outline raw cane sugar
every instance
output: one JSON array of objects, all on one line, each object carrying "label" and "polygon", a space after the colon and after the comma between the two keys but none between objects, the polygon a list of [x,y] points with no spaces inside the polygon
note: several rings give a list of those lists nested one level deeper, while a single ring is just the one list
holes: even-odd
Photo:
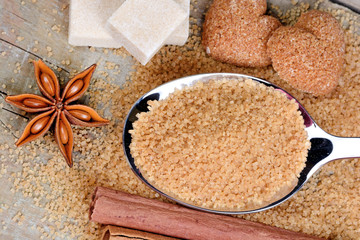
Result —
[{"label": "raw cane sugar", "polygon": [[132,124],[134,129],[130,131],[132,138],[130,148],[136,164],[147,180],[160,190],[180,200],[197,206],[219,210],[245,210],[254,209],[265,206],[284,196],[292,190],[305,164],[310,143],[305,130],[304,122],[295,100],[289,100],[284,93],[249,79],[243,80],[213,80],[207,83],[199,82],[192,86],[176,91],[164,100],[149,102],[149,111],[138,114],[138,120]]},{"label": "raw cane sugar", "polygon": [[282,24],[277,19],[271,16],[265,15],[267,7],[266,0],[214,0],[209,10],[206,14],[203,26],[202,39],[202,43],[207,53],[213,58],[219,61],[246,67],[264,67],[271,64],[271,60],[267,53],[266,44],[272,32]]},{"label": "raw cane sugar", "polygon": [[293,27],[285,26],[276,29],[272,34],[267,44],[268,53],[271,58],[273,67],[278,73],[280,77],[299,90],[310,93],[316,96],[325,95],[334,90],[338,85],[339,81],[344,69],[345,43],[343,29],[337,21],[331,14],[322,11],[312,10],[301,15],[298,21]]}]

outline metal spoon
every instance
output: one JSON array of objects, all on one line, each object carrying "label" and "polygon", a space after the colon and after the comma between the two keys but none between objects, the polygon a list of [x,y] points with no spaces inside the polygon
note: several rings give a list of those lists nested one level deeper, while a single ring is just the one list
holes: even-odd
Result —
[{"label": "metal spoon", "polygon": [[[146,184],[155,191],[172,200],[180,204],[196,209],[209,212],[224,214],[243,214],[259,212],[272,208],[287,200],[297,192],[321,166],[331,161],[338,159],[351,158],[360,157],[360,138],[347,138],[334,136],[327,133],[318,126],[300,103],[288,93],[279,87],[264,80],[254,77],[240,74],[226,73],[214,73],[210,74],[202,74],[185,77],[166,83],[152,90],[141,97],[133,106],[127,116],[123,133],[123,144],[124,150],[127,160],[135,174]],[[297,183],[294,188],[275,201],[263,207],[255,209],[247,209],[243,211],[229,211],[209,209],[196,206],[176,199],[156,188],[143,177],[141,170],[137,167],[131,154],[129,146],[132,140],[129,130],[133,129],[132,125],[137,119],[136,114],[140,112],[144,112],[148,111],[148,106],[147,102],[150,100],[161,100],[167,98],[176,89],[181,89],[187,86],[193,85],[196,81],[201,81],[205,82],[212,79],[225,79],[223,78],[234,79],[243,79],[248,78],[279,90],[287,94],[289,99],[295,99],[303,116],[308,138],[311,142],[311,148],[308,153],[306,165],[301,173]]]}]

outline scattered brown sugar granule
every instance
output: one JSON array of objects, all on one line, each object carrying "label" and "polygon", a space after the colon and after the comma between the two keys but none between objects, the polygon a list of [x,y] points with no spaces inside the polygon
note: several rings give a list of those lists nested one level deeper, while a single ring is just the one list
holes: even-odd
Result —
[{"label": "scattered brown sugar granule", "polygon": [[[137,179],[128,165],[121,146],[121,137],[125,116],[136,100],[148,91],[165,82],[181,77],[199,73],[220,72],[233,72],[251,75],[268,80],[286,89],[300,101],[319,125],[329,133],[345,137],[353,137],[360,136],[360,96],[360,38],[355,31],[360,27],[359,15],[344,9],[330,9],[332,15],[338,19],[345,30],[345,39],[346,45],[344,74],[335,90],[326,96],[316,97],[296,90],[280,78],[272,68],[246,68],[218,62],[206,55],[200,38],[192,36],[185,46],[165,46],[146,66],[136,65],[133,72],[127,77],[131,80],[122,87],[108,81],[101,74],[95,74],[92,85],[87,95],[90,99],[89,105],[111,120],[110,125],[105,129],[88,129],[74,128],[76,163],[71,171],[64,165],[51,134],[46,135],[43,140],[38,140],[22,149],[18,149],[10,142],[0,142],[0,167],[1,181],[5,187],[13,185],[11,192],[26,196],[26,205],[29,211],[18,209],[8,195],[1,195],[0,214],[6,222],[0,224],[6,227],[9,212],[13,212],[13,216],[19,211],[24,214],[23,229],[35,229],[32,237],[38,239],[74,239],[85,240],[100,239],[100,225],[90,222],[88,217],[89,201],[96,185],[105,186],[150,198],[159,198],[166,201]],[[360,239],[360,158],[334,161],[323,166],[304,186],[300,191],[287,201],[272,209],[258,213],[238,216],[245,219],[335,240]],[[296,7],[281,17],[282,21],[296,21],[300,11]],[[15,126],[7,125],[2,133],[10,137],[14,134],[19,135]],[[40,208],[45,215],[38,217],[38,221],[26,221],[35,216],[32,211],[33,207]],[[122,48],[108,51],[122,59],[126,54]],[[20,227],[13,228],[9,226],[7,231],[22,233]],[[192,25],[191,32],[201,31],[199,26]],[[190,23],[201,21],[197,18]],[[41,159],[40,155],[49,157]],[[104,105],[97,105],[100,101]]]},{"label": "scattered brown sugar granule", "polygon": [[254,67],[263,67],[271,64],[271,60],[267,53],[266,44],[272,32],[281,25],[277,19],[271,16],[265,16],[267,5],[265,0],[215,0],[206,15],[203,27],[202,43],[206,50],[207,54],[217,60],[241,66]]},{"label": "scattered brown sugar granule", "polygon": [[268,52],[271,58],[274,69],[278,72],[279,76],[297,89],[314,94],[315,96],[327,94],[333,90],[337,85],[343,71],[345,47],[344,33],[340,25],[334,17],[327,13],[316,10],[311,10],[301,16],[296,24],[292,27],[281,27],[274,31],[267,44],[268,48]]},{"label": "scattered brown sugar granule", "polygon": [[159,101],[150,101],[149,111],[138,114],[138,120],[133,124],[131,149],[131,153],[144,176],[161,190],[183,201],[202,207],[223,210],[242,210],[260,207],[278,199],[278,195],[286,188],[290,192],[305,164],[308,150],[310,143],[307,139],[303,118],[298,110],[298,104],[293,100],[289,101],[284,93],[249,79],[243,80],[227,80],[213,80],[207,83],[199,82],[192,86],[174,92],[169,98]]}]

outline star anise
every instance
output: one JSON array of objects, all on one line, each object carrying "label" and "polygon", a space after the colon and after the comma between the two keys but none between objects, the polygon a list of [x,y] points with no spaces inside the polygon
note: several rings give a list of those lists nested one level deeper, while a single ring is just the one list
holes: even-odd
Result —
[{"label": "star anise", "polygon": [[57,78],[54,72],[40,60],[33,62],[35,70],[36,81],[39,88],[44,97],[32,94],[24,94],[13,96],[7,96],[5,101],[29,113],[41,113],[30,121],[26,127],[23,133],[16,143],[17,147],[25,144],[44,135],[55,121],[54,135],[61,152],[69,166],[72,167],[73,163],[72,159],[73,143],[73,133],[70,124],[88,127],[94,127],[106,125],[109,121],[99,116],[95,110],[87,106],[78,104],[70,105],[69,104],[79,99],[89,87],[91,78],[97,64],[95,64],[78,74],[67,83],[63,90],[62,95],[60,95],[60,86]]}]

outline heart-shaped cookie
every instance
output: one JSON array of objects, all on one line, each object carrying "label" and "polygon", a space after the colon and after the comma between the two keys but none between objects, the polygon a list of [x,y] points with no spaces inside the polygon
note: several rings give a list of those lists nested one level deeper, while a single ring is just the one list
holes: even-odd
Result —
[{"label": "heart-shaped cookie", "polygon": [[281,78],[285,80],[294,87],[302,91],[311,93],[316,96],[327,94],[333,90],[337,85],[343,70],[345,47],[344,33],[340,25],[334,17],[327,13],[316,10],[311,10],[301,16],[296,24],[292,27],[281,27],[274,31],[267,44],[268,52],[271,58],[273,66]]},{"label": "heart-shaped cookie", "polygon": [[209,10],[206,15],[203,27],[202,39],[202,43],[206,49],[206,52],[213,58],[217,60],[241,66],[252,67],[263,67],[272,64],[266,50],[266,44],[272,32],[282,24],[274,17],[264,15],[267,7],[266,0],[214,0]]}]

